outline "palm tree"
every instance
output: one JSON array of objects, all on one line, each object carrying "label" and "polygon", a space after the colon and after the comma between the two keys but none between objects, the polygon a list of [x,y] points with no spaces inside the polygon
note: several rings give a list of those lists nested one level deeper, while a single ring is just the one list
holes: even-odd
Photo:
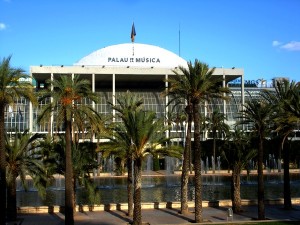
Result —
[{"label": "palm tree", "polygon": [[213,144],[213,161],[214,159],[213,166],[213,173],[215,173],[216,154],[216,139],[221,137],[229,132],[229,125],[225,123],[226,116],[222,113],[220,113],[217,109],[215,112],[214,110],[210,117],[207,117],[206,120],[208,124],[207,123],[208,132],[212,132]]},{"label": "palm tree", "polygon": [[191,130],[193,117],[192,116],[192,107],[189,92],[189,88],[188,77],[184,78],[180,72],[183,68],[179,67],[180,71],[174,69],[175,76],[170,78],[166,81],[170,83],[169,87],[164,94],[168,95],[172,98],[168,104],[169,105],[175,101],[175,105],[186,105],[184,111],[187,116],[186,121],[187,119],[187,124],[184,149],[183,156],[182,168],[181,179],[181,206],[180,213],[184,215],[188,213],[188,190],[189,174],[189,170],[191,167]]},{"label": "palm tree", "polygon": [[[133,161],[131,149],[132,146],[131,137],[127,131],[123,123],[117,123],[112,129],[114,133],[111,135],[109,135],[110,143],[105,144],[109,150],[121,155],[125,154],[125,158],[127,162],[127,180],[128,216],[133,216],[133,192],[132,194],[133,186],[133,166],[132,168]],[[117,116],[123,121],[128,120],[129,115],[133,113],[142,109],[143,100],[136,95],[131,93],[132,92],[128,91],[122,95],[118,96],[117,101],[117,105],[113,105],[110,101],[109,103],[112,107],[112,108],[118,112]]]},{"label": "palm tree", "polygon": [[[90,204],[95,203],[99,199],[99,195],[97,191],[95,186],[90,178],[91,178],[90,174],[92,174],[94,169],[98,168],[98,164],[96,160],[96,144],[89,142],[81,142],[79,143],[74,143],[72,146],[72,158],[74,177],[73,175],[74,183],[74,196],[76,196],[76,182],[80,185],[85,187],[86,191]],[[56,174],[65,175],[65,147],[66,145],[64,136],[56,136],[54,141],[53,137],[48,137],[41,142],[41,149],[43,156],[43,161],[46,166],[47,170],[47,174],[53,175]]]},{"label": "palm tree", "polygon": [[[170,93],[174,96],[185,100],[187,105],[186,110],[188,117],[188,124],[191,123],[192,118],[194,122],[194,151],[195,159],[194,157],[195,180],[195,222],[198,223],[203,221],[202,212],[202,198],[201,165],[201,158],[200,135],[200,129],[201,123],[199,115],[199,107],[200,103],[211,100],[211,98],[224,98],[223,94],[229,92],[229,88],[221,88],[222,80],[213,76],[214,70],[215,68],[210,69],[208,65],[199,61],[196,59],[193,65],[190,61],[187,68],[180,66],[178,72],[174,70],[175,76],[171,78],[167,81],[170,83],[168,93]],[[184,167],[183,172],[184,174]]]},{"label": "palm tree", "polygon": [[285,80],[275,83],[275,91],[264,90],[262,93],[262,97],[267,100],[269,104],[273,106],[273,111],[272,116],[274,124],[274,130],[280,138],[279,164],[281,160],[281,152],[283,149],[284,155],[284,209],[291,209],[292,207],[291,197],[290,182],[289,164],[290,160],[289,147],[284,145],[286,141],[290,135],[297,127],[298,121],[299,119],[294,115],[293,115],[289,109],[291,108],[295,109],[294,105],[292,105],[290,101],[293,99],[293,93],[297,93],[297,88],[299,94],[299,85],[294,82],[295,81],[290,82],[287,80]]},{"label": "palm tree", "polygon": [[118,123],[113,126],[111,134],[106,134],[108,135],[102,136],[110,140],[107,142],[101,143],[99,147],[105,156],[106,155],[112,155],[112,154],[119,157],[123,160],[126,161],[127,169],[127,188],[128,210],[128,216],[132,217],[133,213],[133,174],[131,148],[131,139],[127,132],[126,128],[125,128],[123,123]]},{"label": "palm tree", "polygon": [[42,156],[40,148],[40,140],[42,137],[42,135],[37,133],[33,135],[24,130],[24,133],[18,133],[11,139],[6,135],[6,143],[7,165],[7,178],[8,192],[7,190],[9,201],[7,202],[8,212],[8,221],[15,221],[17,218],[16,191],[16,180],[18,176],[26,190],[27,189],[26,182],[26,176],[29,175],[33,179],[34,185],[39,190],[41,195],[44,196],[48,179],[50,178],[47,175],[45,167],[42,160]]},{"label": "palm tree", "polygon": [[0,203],[0,224],[3,225],[5,224],[6,212],[6,178],[6,169],[5,146],[5,110],[9,105],[13,105],[16,98],[20,98],[23,97],[35,103],[36,101],[33,90],[33,86],[27,82],[21,82],[22,78],[28,78],[23,69],[11,67],[10,64],[11,56],[3,59],[0,65],[0,195],[2,199]]},{"label": "palm tree", "polygon": [[90,83],[88,80],[80,79],[79,75],[65,75],[55,79],[47,81],[49,89],[40,93],[40,100],[51,99],[50,103],[43,108],[38,118],[38,122],[49,121],[50,116],[55,115],[55,120],[58,128],[62,127],[65,131],[65,140],[66,144],[65,149],[65,161],[66,165],[65,178],[65,223],[72,225],[74,224],[74,204],[75,200],[74,195],[74,182],[73,178],[74,176],[72,160],[72,127],[83,127],[80,125],[87,121],[91,124],[100,124],[101,119],[99,115],[90,104],[83,104],[82,101],[85,100],[89,102],[96,102],[98,99],[96,94],[91,91]]},{"label": "palm tree", "polygon": [[242,123],[252,125],[252,132],[256,133],[258,140],[258,144],[257,148],[258,152],[258,171],[257,169],[258,177],[258,219],[264,220],[265,218],[264,193],[264,189],[263,166],[263,159],[264,149],[263,144],[266,136],[270,130],[270,118],[272,113],[271,106],[265,101],[256,99],[252,99],[247,101],[242,112]]},{"label": "palm tree", "polygon": [[229,167],[232,171],[231,182],[231,191],[232,207],[234,212],[241,212],[241,208],[240,181],[240,175],[242,170],[249,161],[255,156],[256,152],[255,150],[250,148],[251,140],[251,136],[247,133],[241,130],[236,127],[234,131],[230,133],[226,140],[224,147],[224,151],[222,153],[223,157],[225,158],[229,165]]},{"label": "palm tree", "polygon": [[143,160],[146,156],[150,154],[155,155],[159,154],[177,157],[181,156],[178,146],[166,145],[169,140],[165,136],[165,132],[168,128],[164,126],[164,122],[163,119],[157,119],[155,113],[153,112],[139,110],[128,114],[128,117],[123,121],[127,132],[131,138],[131,148],[132,156],[134,164],[134,205],[133,220],[133,224],[137,225],[141,225],[141,221],[142,217],[141,212],[141,178],[142,164]]},{"label": "palm tree", "polygon": [[[285,116],[288,121],[288,124],[293,124],[298,126],[300,117],[300,86],[299,82],[297,83],[292,82],[290,85],[291,86],[290,91],[291,95],[290,98],[284,100],[283,102],[283,106],[284,110],[287,114]],[[288,150],[286,150],[284,156],[284,204],[286,209],[290,209],[292,208],[290,191],[290,186],[289,167],[289,163],[285,163],[289,161],[289,154]]]}]

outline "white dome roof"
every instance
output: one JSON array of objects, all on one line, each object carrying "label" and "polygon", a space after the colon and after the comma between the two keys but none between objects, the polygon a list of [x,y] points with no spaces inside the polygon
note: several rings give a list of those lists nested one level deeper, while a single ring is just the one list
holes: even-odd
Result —
[{"label": "white dome roof", "polygon": [[187,67],[187,62],[182,58],[172,52],[162,48],[156,46],[144,44],[134,43],[127,43],[123,44],[120,44],[107,47],[95,51],[79,60],[73,65],[102,66],[119,66],[142,67],[147,67],[174,68],[180,66]]}]

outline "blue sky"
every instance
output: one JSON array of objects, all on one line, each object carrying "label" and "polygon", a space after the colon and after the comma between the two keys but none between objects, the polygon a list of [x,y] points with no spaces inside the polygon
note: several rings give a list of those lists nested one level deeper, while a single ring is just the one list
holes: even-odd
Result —
[{"label": "blue sky", "polygon": [[29,71],[30,65],[71,65],[95,50],[112,45],[130,42],[131,23],[135,22],[136,34],[135,42],[160,46],[179,55],[179,26],[180,28],[180,56],[187,60],[194,61],[196,58],[207,63],[212,67],[239,68],[244,68],[246,80],[261,79],[270,80],[275,77],[288,77],[292,80],[300,81],[300,0],[294,0],[42,0],[0,0],[0,58],[6,57],[12,54],[12,65]]}]

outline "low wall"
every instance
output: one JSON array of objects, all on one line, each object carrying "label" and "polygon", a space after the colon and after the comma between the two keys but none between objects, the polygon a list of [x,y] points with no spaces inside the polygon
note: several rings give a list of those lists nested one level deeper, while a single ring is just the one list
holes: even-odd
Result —
[{"label": "low wall", "polygon": [[[119,203],[115,204],[111,204],[107,204],[93,205],[92,206],[86,205],[80,205],[76,206],[76,211],[84,212],[85,211],[99,211],[122,210],[128,210],[128,203]],[[65,211],[63,206],[45,206],[33,207],[27,206],[29,207],[18,207],[18,213],[56,213]],[[180,208],[180,202],[151,202],[149,203],[142,203],[142,209],[150,209],[171,208]],[[202,204],[203,207],[231,207],[232,205],[231,200],[221,200],[219,201],[203,201]],[[280,199],[265,200],[265,205],[284,205],[284,198],[278,198]],[[242,205],[257,205],[257,200],[252,200],[242,199]],[[292,198],[292,205],[300,204],[300,198]],[[190,201],[192,202],[188,202],[189,207],[194,208],[194,202]]]}]

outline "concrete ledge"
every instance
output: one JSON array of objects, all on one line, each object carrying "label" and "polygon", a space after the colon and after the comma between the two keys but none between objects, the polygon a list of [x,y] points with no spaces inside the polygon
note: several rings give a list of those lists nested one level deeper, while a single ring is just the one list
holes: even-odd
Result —
[{"label": "concrete ledge", "polygon": [[57,213],[61,211],[61,206],[44,206],[34,207],[28,206],[26,207],[18,207],[17,209],[18,213]]},{"label": "concrete ledge", "polygon": [[[128,210],[128,203],[120,203],[116,204],[112,203],[111,204],[89,205],[80,205],[76,206],[76,211],[82,212],[93,211],[99,211],[122,210]],[[26,207],[18,207],[18,213],[59,213],[64,211],[64,206],[48,206],[32,207],[28,206]],[[176,208],[180,208],[180,202],[148,202],[146,203],[142,203],[142,209],[157,209],[170,208],[168,209]],[[203,201],[202,204],[203,207],[231,207],[232,205],[231,200],[216,200],[214,201]],[[266,205],[284,205],[284,198],[279,198],[277,199],[273,199],[265,200]],[[245,206],[250,205],[257,205],[257,200],[253,199],[242,199],[241,203]],[[300,204],[300,198],[292,198],[292,205]],[[193,201],[188,202],[188,206],[191,208],[196,207]]]}]

